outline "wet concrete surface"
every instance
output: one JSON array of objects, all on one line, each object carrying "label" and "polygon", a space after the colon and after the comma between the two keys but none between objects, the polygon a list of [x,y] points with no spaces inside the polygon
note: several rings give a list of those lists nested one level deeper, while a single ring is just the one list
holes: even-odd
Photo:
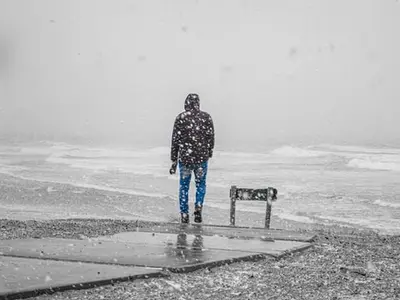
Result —
[{"label": "wet concrete surface", "polygon": [[[90,285],[94,281],[106,284],[117,278],[133,279],[140,275],[152,276],[161,275],[160,271],[146,270],[139,267],[151,267],[174,272],[189,272],[200,268],[213,267],[239,261],[266,259],[274,259],[293,252],[304,250],[313,245],[305,241],[313,237],[297,233],[273,230],[173,224],[163,224],[166,226],[155,225],[151,228],[143,229],[138,226],[137,231],[121,233],[111,236],[80,240],[54,238],[34,239],[0,240],[0,262],[2,270],[1,274],[8,274],[0,278],[0,295],[18,295],[22,290],[25,294],[42,292],[51,289],[83,288]],[[98,278],[96,271],[107,277]],[[46,274],[50,274],[51,280],[46,280]],[[27,280],[27,276],[35,280]]]},{"label": "wet concrete surface", "polygon": [[305,242],[278,240],[244,239],[233,238],[217,236],[207,236],[183,233],[177,234],[138,232],[124,232],[108,237],[101,237],[94,240],[101,241],[111,241],[132,244],[145,244],[151,246],[158,246],[182,248],[196,250],[204,250],[239,251],[252,253],[260,253],[276,257],[281,255],[290,249],[307,247],[311,244]]},{"label": "wet concrete surface", "polygon": [[154,269],[138,267],[129,267],[114,265],[107,265],[84,263],[59,261],[35,259],[10,257],[0,256],[0,268],[1,272],[0,279],[0,299],[17,299],[35,296],[42,293],[49,293],[69,289],[79,289],[92,287],[117,282],[149,277],[164,276],[160,269]]},{"label": "wet concrete surface", "polygon": [[[200,246],[188,247],[176,245],[166,245],[137,242],[139,243],[133,243],[106,241],[86,240],[55,239],[33,239],[0,241],[0,252],[5,256],[24,257],[42,259],[87,262],[103,264],[111,264],[152,267],[158,267],[175,271],[183,270],[189,267],[194,267],[200,264],[205,264],[220,261],[228,261],[237,258],[243,258],[249,256],[256,256],[254,252],[236,251],[219,249],[215,250],[211,249],[206,249]],[[177,243],[183,245],[183,241]],[[201,243],[198,238],[197,243]],[[178,239],[182,238],[179,234]]]},{"label": "wet concrete surface", "polygon": [[274,229],[238,227],[211,225],[164,223],[154,223],[153,226],[148,226],[142,227],[138,221],[136,231],[141,232],[170,233],[176,233],[199,234],[205,236],[213,236],[217,235],[222,236],[243,239],[254,239],[252,238],[267,240],[282,240],[306,242],[310,242],[315,238],[315,234],[297,232],[293,231]]}]

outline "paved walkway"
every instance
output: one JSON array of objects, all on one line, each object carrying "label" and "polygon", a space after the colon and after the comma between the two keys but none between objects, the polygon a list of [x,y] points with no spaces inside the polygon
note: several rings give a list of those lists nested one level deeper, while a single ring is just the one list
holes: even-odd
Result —
[{"label": "paved walkway", "polygon": [[278,258],[288,253],[304,250],[312,246],[310,242],[313,237],[283,230],[268,230],[257,228],[234,228],[214,226],[185,225],[165,223],[155,225],[151,228],[141,228],[139,223],[136,232],[128,232],[93,239],[79,240],[50,238],[40,239],[6,240],[0,241],[0,299],[16,299],[30,297],[38,294],[69,289],[85,288],[107,284],[113,282],[158,276],[168,276],[166,271],[177,272],[188,272],[207,267],[212,267],[239,261]]}]

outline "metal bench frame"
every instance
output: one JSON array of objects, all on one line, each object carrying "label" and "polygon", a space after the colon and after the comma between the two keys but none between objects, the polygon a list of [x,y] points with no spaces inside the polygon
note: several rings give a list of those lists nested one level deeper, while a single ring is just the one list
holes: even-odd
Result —
[{"label": "metal bench frame", "polygon": [[271,217],[272,201],[277,200],[277,189],[270,187],[263,189],[255,189],[241,188],[237,188],[237,186],[232,186],[230,190],[230,225],[235,227],[236,216],[235,218],[236,210],[236,200],[243,201],[265,201],[266,203],[265,228],[268,229],[270,228]]}]

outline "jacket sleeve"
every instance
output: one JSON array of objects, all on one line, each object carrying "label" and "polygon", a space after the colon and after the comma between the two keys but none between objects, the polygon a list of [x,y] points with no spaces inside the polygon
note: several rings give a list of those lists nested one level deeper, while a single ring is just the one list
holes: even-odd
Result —
[{"label": "jacket sleeve", "polygon": [[215,142],[215,133],[213,121],[211,116],[209,116],[209,127],[207,132],[208,134],[208,145],[210,157],[212,157],[213,153],[214,146]]},{"label": "jacket sleeve", "polygon": [[172,135],[171,148],[171,161],[176,162],[178,159],[179,145],[179,141],[180,137],[178,133],[179,131],[179,123],[178,118],[176,118],[174,124]]}]

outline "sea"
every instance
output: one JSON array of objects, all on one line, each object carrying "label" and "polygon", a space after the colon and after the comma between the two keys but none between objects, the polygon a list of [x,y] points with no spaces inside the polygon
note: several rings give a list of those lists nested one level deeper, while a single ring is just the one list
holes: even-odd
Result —
[{"label": "sea", "polygon": [[[205,205],[229,211],[229,191],[231,186],[254,188],[274,187],[278,189],[278,199],[273,206],[273,217],[284,220],[312,224],[336,225],[367,228],[390,234],[400,234],[400,148],[320,144],[308,146],[281,145],[255,152],[218,149],[210,161]],[[62,183],[76,186],[123,193],[159,199],[161,207],[163,199],[177,201],[178,193],[178,176],[169,175],[169,147],[132,147],[92,146],[44,141],[25,143],[0,143],[0,173],[28,180]],[[265,204],[258,202],[247,202],[238,205],[237,210],[264,214]],[[194,185],[191,189],[191,198],[194,197]],[[105,211],[103,217],[113,217]],[[2,203],[0,196],[0,211],[2,205],[11,205]],[[88,215],[82,211],[82,217]],[[51,210],[45,212],[51,215]]]}]

